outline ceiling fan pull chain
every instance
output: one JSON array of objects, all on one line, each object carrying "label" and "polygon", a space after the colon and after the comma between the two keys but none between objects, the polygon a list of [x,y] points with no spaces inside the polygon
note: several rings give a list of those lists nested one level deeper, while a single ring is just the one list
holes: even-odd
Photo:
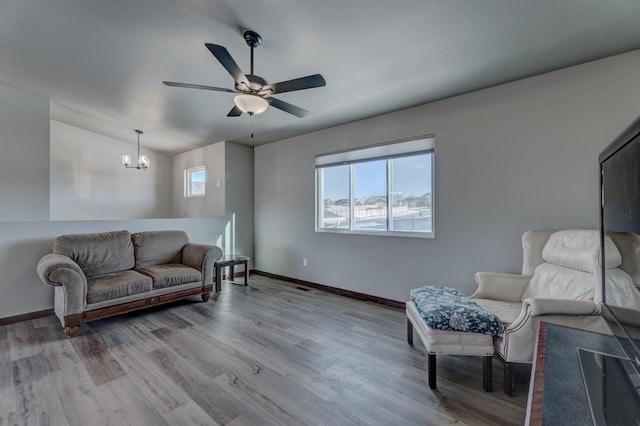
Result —
[{"label": "ceiling fan pull chain", "polygon": [[251,138],[250,147],[254,146],[253,145],[254,139],[254,123],[255,118],[253,113],[251,116],[250,114],[251,126]]}]

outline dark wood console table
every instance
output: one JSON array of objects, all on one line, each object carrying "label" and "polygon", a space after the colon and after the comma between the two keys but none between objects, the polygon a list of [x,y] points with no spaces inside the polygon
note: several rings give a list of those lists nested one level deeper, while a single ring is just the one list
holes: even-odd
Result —
[{"label": "dark wood console table", "polygon": [[234,268],[235,265],[244,265],[244,286],[248,285],[249,268],[248,267],[249,257],[245,256],[237,255],[225,255],[215,263],[215,292],[221,292],[222,273],[222,269],[226,267],[230,268],[229,275],[231,276],[231,280],[235,279]]},{"label": "dark wood console table", "polygon": [[581,369],[577,354],[577,348],[582,348],[619,356],[623,355],[618,342],[613,336],[606,335],[548,323],[541,322],[539,328],[535,356],[533,362],[527,408],[526,425],[588,425],[593,424],[587,395],[582,377]]}]

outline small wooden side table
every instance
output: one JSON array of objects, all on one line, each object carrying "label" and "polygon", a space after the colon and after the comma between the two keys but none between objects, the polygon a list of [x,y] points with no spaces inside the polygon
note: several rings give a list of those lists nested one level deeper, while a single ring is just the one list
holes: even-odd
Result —
[{"label": "small wooden side table", "polygon": [[235,279],[234,270],[234,265],[244,265],[244,286],[248,285],[249,268],[248,267],[249,257],[240,255],[231,254],[223,256],[214,264],[215,270],[215,292],[221,292],[222,273],[222,269],[229,266],[229,275],[231,276],[231,280]]}]

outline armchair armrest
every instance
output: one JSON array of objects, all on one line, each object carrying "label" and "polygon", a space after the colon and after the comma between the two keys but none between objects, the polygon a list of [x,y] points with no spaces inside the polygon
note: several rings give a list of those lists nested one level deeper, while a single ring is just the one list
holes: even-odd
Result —
[{"label": "armchair armrest", "polygon": [[579,300],[547,298],[542,298],[533,297],[524,300],[523,305],[526,306],[530,306],[532,316],[551,315],[595,315],[598,313],[597,306],[593,301],[587,300]]},{"label": "armchair armrest", "polygon": [[488,299],[504,301],[520,302],[523,293],[531,278],[530,276],[515,274],[484,272],[479,272],[474,276],[479,287],[474,294],[469,297],[472,299]]},{"label": "armchair armrest", "polygon": [[549,315],[570,317],[571,316],[589,316],[598,314],[598,307],[593,301],[585,300],[559,299],[531,297],[524,300],[521,313],[515,321],[507,328],[512,331],[516,331],[525,325],[532,317]]},{"label": "armchair armrest", "polygon": [[593,301],[585,300],[557,299],[532,297],[524,300],[520,314],[516,320],[505,329],[502,339],[496,349],[499,354],[508,362],[523,362],[528,363],[532,361],[534,352],[534,346],[538,325],[542,321],[566,325],[574,327],[589,329],[600,326],[602,319],[597,313],[597,306]]},{"label": "armchair armrest", "polygon": [[37,272],[41,280],[45,283],[54,286],[62,286],[64,297],[64,315],[76,314],[82,312],[86,304],[87,286],[87,280],[85,275],[79,265],[70,258],[64,255],[51,253],[44,256],[37,264]]},{"label": "armchair armrest", "polygon": [[214,263],[222,257],[222,251],[219,247],[210,245],[191,243],[187,243],[182,250],[182,263],[188,266],[192,267],[201,271],[203,279],[203,285],[212,284],[213,282],[213,275]]}]

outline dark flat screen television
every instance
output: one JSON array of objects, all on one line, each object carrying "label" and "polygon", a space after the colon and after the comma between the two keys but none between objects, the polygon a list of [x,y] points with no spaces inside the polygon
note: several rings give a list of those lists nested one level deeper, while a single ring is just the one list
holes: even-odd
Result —
[{"label": "dark flat screen television", "polygon": [[[640,235],[640,116],[601,152],[599,158],[601,183],[600,188],[601,202],[600,217],[601,239],[601,264],[604,264],[604,241],[605,235],[616,232],[622,232]],[[602,268],[603,317],[607,320],[613,332],[619,339],[626,354],[636,365],[640,367],[640,346],[637,340],[640,323],[640,311],[632,308],[620,306],[611,296],[607,278],[607,270]],[[640,263],[639,257],[636,264]]]},{"label": "dark flat screen television", "polygon": [[[640,306],[632,306],[626,301],[614,296],[611,271],[601,267],[602,305],[602,314],[613,334],[618,340],[621,350],[616,356],[583,350],[578,351],[582,371],[593,419],[595,425],[640,425],[640,330]],[[600,239],[601,265],[605,265],[605,236],[623,232],[631,242],[640,237],[640,117],[638,117],[599,154],[600,175]],[[629,259],[623,260],[631,273],[635,285],[640,284],[637,277],[640,272],[640,249]]]}]

